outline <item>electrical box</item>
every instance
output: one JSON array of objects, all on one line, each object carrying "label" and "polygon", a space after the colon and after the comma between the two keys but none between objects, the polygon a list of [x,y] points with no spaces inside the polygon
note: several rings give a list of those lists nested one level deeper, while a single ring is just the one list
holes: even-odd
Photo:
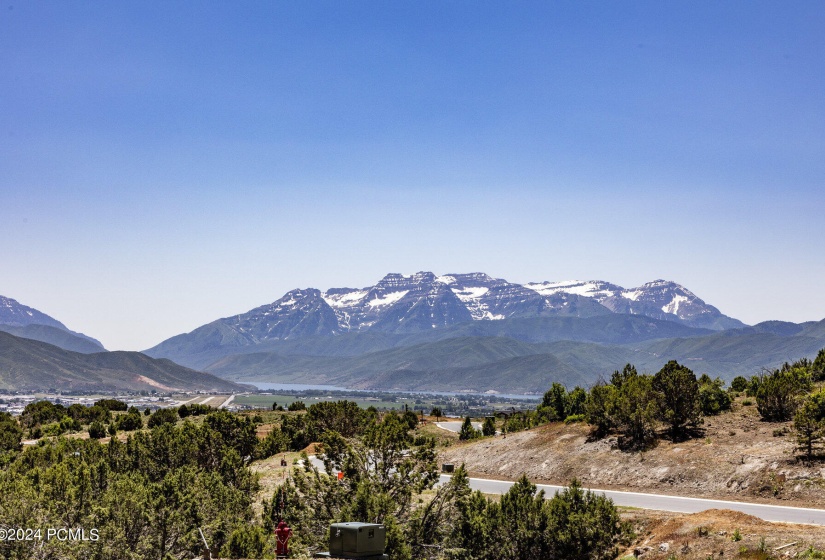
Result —
[{"label": "electrical box", "polygon": [[358,522],[333,523],[330,527],[329,552],[332,557],[349,558],[368,558],[372,556],[381,556],[385,550],[386,532],[384,525]]}]

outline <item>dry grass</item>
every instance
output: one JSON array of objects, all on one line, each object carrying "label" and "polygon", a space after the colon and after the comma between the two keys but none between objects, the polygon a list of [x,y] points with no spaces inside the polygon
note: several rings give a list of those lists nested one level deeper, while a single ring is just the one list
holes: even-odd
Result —
[{"label": "dry grass", "polygon": [[653,560],[676,558],[680,560],[705,560],[709,558],[791,558],[804,557],[805,550],[825,550],[825,527],[765,522],[755,517],[729,510],[710,510],[691,515],[662,512],[636,510],[622,514],[624,518],[632,522],[637,534],[637,540],[621,554],[619,558],[638,557]]}]

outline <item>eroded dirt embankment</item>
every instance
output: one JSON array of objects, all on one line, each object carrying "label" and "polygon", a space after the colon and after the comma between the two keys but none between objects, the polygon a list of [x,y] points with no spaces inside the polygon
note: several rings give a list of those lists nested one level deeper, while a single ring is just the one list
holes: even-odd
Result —
[{"label": "eroded dirt embankment", "polygon": [[754,407],[736,406],[736,411],[705,419],[703,437],[678,443],[662,440],[653,448],[643,452],[626,452],[619,449],[616,437],[592,441],[588,425],[555,423],[527,431],[498,436],[449,447],[442,452],[442,461],[465,465],[473,476],[513,479],[525,474],[535,482],[565,484],[575,477],[588,487],[644,491],[700,497],[774,502],[778,499],[789,505],[825,508],[825,462],[807,463],[796,458],[790,423],[767,423],[760,420]]}]

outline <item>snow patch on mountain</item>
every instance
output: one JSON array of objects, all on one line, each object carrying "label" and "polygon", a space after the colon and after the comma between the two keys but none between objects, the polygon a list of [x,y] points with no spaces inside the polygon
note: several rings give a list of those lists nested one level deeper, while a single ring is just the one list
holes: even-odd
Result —
[{"label": "snow patch on mountain", "polygon": [[690,301],[689,298],[681,295],[675,295],[670,303],[662,307],[663,312],[668,313],[679,316],[679,307],[681,303]]},{"label": "snow patch on mountain", "polygon": [[636,289],[635,290],[625,291],[621,292],[621,297],[628,299],[632,301],[636,301],[645,294],[644,290]]},{"label": "snow patch on mountain", "polygon": [[483,287],[479,286],[477,287],[465,287],[461,289],[453,289],[453,291],[460,300],[466,302],[477,300],[489,291],[489,287]]},{"label": "snow patch on mountain", "polygon": [[588,297],[601,301],[616,294],[622,288],[602,281],[592,281],[566,280],[568,281],[554,282],[530,283],[523,285],[545,297],[559,293],[564,293]]},{"label": "snow patch on mountain", "polygon": [[374,298],[368,301],[368,305],[371,307],[382,307],[391,305],[402,299],[410,290],[403,290],[401,291],[391,292],[380,297],[376,294]]},{"label": "snow patch on mountain", "polygon": [[357,304],[368,294],[368,290],[353,290],[353,291],[341,293],[334,293],[326,292],[322,294],[323,299],[333,308],[339,308],[351,306]]},{"label": "snow patch on mountain", "polygon": [[448,284],[452,284],[456,282],[456,278],[454,276],[448,275],[442,275],[444,276],[439,276],[435,278],[435,282],[450,285]]}]

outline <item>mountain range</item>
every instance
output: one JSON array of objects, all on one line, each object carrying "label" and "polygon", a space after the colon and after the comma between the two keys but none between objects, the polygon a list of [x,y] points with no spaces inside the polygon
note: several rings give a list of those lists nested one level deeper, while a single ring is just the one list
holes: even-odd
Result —
[{"label": "mountain range", "polygon": [[313,288],[292,290],[274,302],[238,315],[217,320],[186,334],[176,336],[148,350],[147,354],[167,357],[206,366],[197,356],[204,353],[211,359],[216,351],[231,353],[236,349],[276,340],[287,340],[312,336],[331,336],[349,333],[415,334],[475,322],[492,322],[510,319],[549,317],[569,317],[586,318],[615,315],[636,315],[673,322],[684,326],[716,330],[746,326],[739,321],[726,316],[677,283],[660,280],[630,290],[602,281],[516,284],[481,273],[437,275],[430,272],[421,272],[408,276],[388,274],[375,285],[363,288],[334,288],[323,292]]},{"label": "mountain range", "polygon": [[84,353],[91,353],[105,351],[104,347],[99,341],[84,334],[69,330],[63,323],[40,311],[22,304],[13,299],[0,295],[0,330],[21,337],[49,343],[68,350]]},{"label": "mountain range", "polygon": [[0,391],[79,391],[106,392],[150,390],[165,391],[239,391],[245,388],[230,381],[184,367],[166,359],[155,359],[137,352],[107,352],[97,340],[70,330],[61,322],[33,308],[24,305],[11,298],[0,296]]},{"label": "mountain range", "polygon": [[[282,382],[376,389],[540,393],[556,380],[568,385],[589,385],[629,362],[651,373],[673,358],[697,371],[730,380],[737,375],[750,375],[790,360],[814,356],[825,344],[825,321],[801,323],[770,321],[751,326],[726,315],[674,281],[657,280],[632,289],[604,281],[540,282],[517,284],[482,273],[436,275],[429,271],[408,275],[388,274],[374,285],[361,288],[294,289],[273,302],[234,316],[219,319],[164,341],[127,361],[155,375],[142,359],[157,358],[164,367],[181,366],[237,382]],[[7,298],[0,298],[0,329],[20,338],[46,342],[72,352],[74,364],[64,372],[88,371],[86,362],[77,363],[75,352],[98,356],[103,348],[95,340],[71,331],[54,319]],[[13,365],[7,358],[0,362],[0,383]],[[54,350],[44,354],[41,346],[37,359],[54,364]],[[188,373],[174,379],[189,379]]]},{"label": "mountain range", "polygon": [[727,379],[814,353],[825,344],[825,325],[818,323],[801,324],[770,322],[750,327],[724,314],[676,282],[657,280],[629,290],[607,281],[543,282],[516,284],[481,273],[436,275],[429,271],[410,275],[388,274],[374,285],[362,288],[295,289],[277,300],[238,315],[217,320],[167,340],[144,352],[232,379],[253,382],[321,383],[369,389],[492,390],[502,392],[540,392],[555,380],[570,384],[589,384],[629,361],[644,369],[656,370],[670,359],[680,359],[698,371]]}]

